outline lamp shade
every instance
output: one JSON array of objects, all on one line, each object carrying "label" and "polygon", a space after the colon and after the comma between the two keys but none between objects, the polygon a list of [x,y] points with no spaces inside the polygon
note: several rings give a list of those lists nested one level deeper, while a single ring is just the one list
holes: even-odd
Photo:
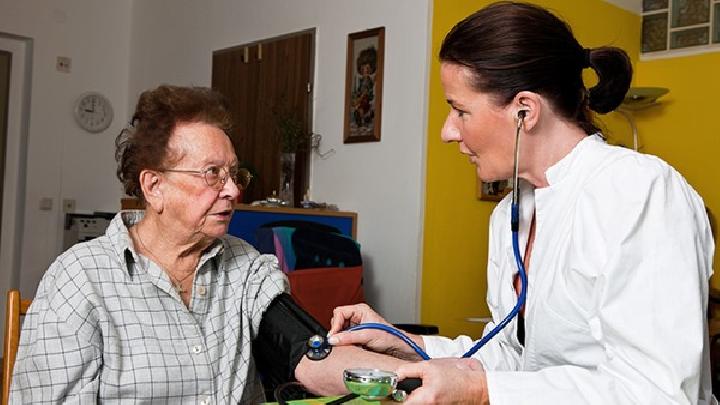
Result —
[{"label": "lamp shade", "polygon": [[669,89],[661,87],[631,87],[628,91],[624,99],[621,104],[621,108],[629,110],[637,110],[645,108],[656,103],[658,99],[669,92]]}]

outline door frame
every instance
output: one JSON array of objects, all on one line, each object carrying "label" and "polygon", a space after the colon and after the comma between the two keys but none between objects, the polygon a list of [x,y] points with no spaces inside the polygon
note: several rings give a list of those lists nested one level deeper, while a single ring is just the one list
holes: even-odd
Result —
[{"label": "door frame", "polygon": [[[26,197],[27,146],[30,112],[33,42],[31,38],[0,32],[0,49],[10,52],[12,55],[8,104],[6,149],[5,150],[5,176],[3,189],[2,216],[0,239],[0,284],[8,288],[18,288],[20,280],[21,256]],[[0,306],[4,311],[6,291],[1,291],[2,297]]]}]

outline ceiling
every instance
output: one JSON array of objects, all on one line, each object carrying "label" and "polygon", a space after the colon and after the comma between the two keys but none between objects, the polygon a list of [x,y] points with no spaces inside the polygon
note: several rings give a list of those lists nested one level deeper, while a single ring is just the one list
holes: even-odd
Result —
[{"label": "ceiling", "polygon": [[642,9],[642,0],[604,0],[619,7],[637,14],[640,14]]}]

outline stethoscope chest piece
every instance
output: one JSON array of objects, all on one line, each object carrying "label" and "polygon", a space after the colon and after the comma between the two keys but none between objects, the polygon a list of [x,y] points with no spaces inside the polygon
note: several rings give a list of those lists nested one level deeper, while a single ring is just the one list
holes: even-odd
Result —
[{"label": "stethoscope chest piece", "polygon": [[315,361],[324,359],[330,354],[332,350],[332,346],[328,344],[326,339],[319,335],[313,335],[308,339],[307,344],[308,349],[306,353],[306,357],[310,359]]}]

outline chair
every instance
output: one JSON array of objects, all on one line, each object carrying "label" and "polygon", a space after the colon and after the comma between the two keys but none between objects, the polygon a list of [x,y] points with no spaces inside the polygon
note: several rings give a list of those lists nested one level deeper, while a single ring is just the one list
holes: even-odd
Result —
[{"label": "chair", "polygon": [[9,395],[13,369],[19,343],[20,332],[21,326],[20,317],[26,314],[32,301],[21,299],[19,290],[9,290],[7,294],[7,300],[5,326],[5,332],[3,348],[2,371],[2,405],[6,405],[9,401]]},{"label": "chair", "polygon": [[365,302],[362,281],[362,266],[355,267],[306,269],[292,271],[288,275],[290,286],[291,294],[296,303],[306,311],[326,329],[330,329],[330,321],[332,317],[334,308],[338,306],[355,304]]}]

